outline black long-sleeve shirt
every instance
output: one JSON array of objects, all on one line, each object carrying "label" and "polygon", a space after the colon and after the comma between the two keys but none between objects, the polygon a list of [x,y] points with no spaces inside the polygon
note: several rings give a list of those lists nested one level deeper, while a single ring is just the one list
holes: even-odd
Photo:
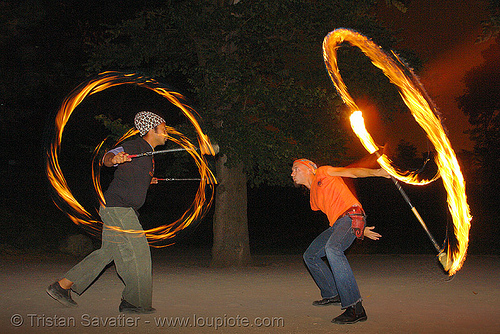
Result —
[{"label": "black long-sleeve shirt", "polygon": [[[144,204],[149,186],[154,173],[154,162],[152,156],[142,156],[144,157],[134,158],[130,161],[117,165],[114,177],[104,195],[107,207],[132,207],[136,212]],[[137,154],[147,152],[152,150],[151,145],[142,138],[136,139],[124,142],[121,146],[124,152],[130,154]]]}]

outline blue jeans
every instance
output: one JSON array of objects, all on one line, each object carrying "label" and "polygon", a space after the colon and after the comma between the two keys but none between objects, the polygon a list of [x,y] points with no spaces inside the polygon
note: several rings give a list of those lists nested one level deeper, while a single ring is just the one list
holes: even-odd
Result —
[{"label": "blue jeans", "polygon": [[[362,300],[359,289],[350,266],[344,252],[348,248],[349,248],[355,239],[354,233],[352,229],[352,221],[348,215],[338,219],[334,224],[319,235],[310,245],[303,255],[304,260],[312,276],[320,290],[322,298],[332,298],[338,295],[340,296],[342,309],[352,306]],[[323,259],[326,255],[330,268]]]}]

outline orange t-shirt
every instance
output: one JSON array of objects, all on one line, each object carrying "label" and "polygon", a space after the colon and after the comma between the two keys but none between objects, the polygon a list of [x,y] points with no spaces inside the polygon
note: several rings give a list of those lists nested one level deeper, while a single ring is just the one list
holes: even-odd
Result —
[{"label": "orange t-shirt", "polygon": [[311,209],[315,211],[322,210],[327,216],[331,227],[335,222],[346,210],[355,205],[361,207],[361,205],[355,196],[354,196],[341,177],[328,175],[326,166],[317,169],[310,191],[310,201]]}]

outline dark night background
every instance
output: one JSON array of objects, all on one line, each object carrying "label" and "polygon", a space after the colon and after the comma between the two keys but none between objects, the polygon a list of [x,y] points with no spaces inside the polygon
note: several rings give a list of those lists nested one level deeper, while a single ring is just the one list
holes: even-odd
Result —
[{"label": "dark night background", "polygon": [[[61,241],[70,234],[84,233],[82,229],[74,225],[51,201],[51,191],[44,172],[44,149],[54,115],[66,95],[87,77],[82,67],[86,61],[86,43],[93,41],[104,27],[134,16],[137,11],[162,2],[153,0],[135,1],[69,1],[0,1],[0,11],[5,10],[2,18],[1,37],[2,52],[0,56],[2,80],[0,103],[1,127],[3,146],[1,158],[1,186],[0,251],[7,253],[40,252],[56,252]],[[310,210],[307,194],[301,189],[293,188],[290,181],[290,187],[263,186],[248,189],[248,213],[251,253],[302,253],[315,236],[327,226],[326,216]],[[350,252],[363,253],[435,253],[433,246],[390,179],[363,179],[352,182],[368,216],[368,226],[374,226],[383,237],[380,241],[356,241]],[[90,180],[90,144],[92,138],[103,138],[107,130],[90,115],[76,111],[65,133],[61,163],[71,188],[83,205],[92,212],[97,205]],[[488,188],[464,159],[469,201],[473,218],[470,240],[469,254],[500,254],[497,189]],[[169,222],[183,213],[198,185],[172,182],[152,187],[145,205],[141,210],[141,220],[145,226]],[[442,244],[450,218],[447,209],[446,194],[440,180],[428,186],[420,187],[403,186],[438,243]],[[136,100],[145,98],[134,89],[109,90],[86,103],[119,115],[124,110],[134,110]],[[212,241],[212,208],[196,228],[184,232],[173,247],[179,250],[200,248],[209,251]],[[471,156],[461,149],[471,150],[471,143],[466,143],[456,149],[460,160]],[[431,64],[436,64],[439,55],[420,50]],[[388,9],[381,17],[398,26],[396,22],[387,17],[392,9]],[[124,122],[131,124],[132,114],[122,113]],[[182,79],[172,85],[182,91]],[[190,199],[187,203],[181,199],[180,192]],[[405,14],[411,22],[410,12]],[[158,97],[148,96],[151,101]]]}]

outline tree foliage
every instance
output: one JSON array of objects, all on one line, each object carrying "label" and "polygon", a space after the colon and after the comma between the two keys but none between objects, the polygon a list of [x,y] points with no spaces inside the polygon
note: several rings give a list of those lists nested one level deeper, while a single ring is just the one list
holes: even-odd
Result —
[{"label": "tree foliage", "polygon": [[394,6],[396,8],[400,11],[404,13],[408,10],[408,6],[409,6],[412,0],[401,0],[403,1],[395,0],[385,0],[386,4],[390,6]]},{"label": "tree foliage", "polygon": [[496,190],[492,193],[497,193],[498,181],[497,172],[500,161],[500,101],[498,97],[500,96],[500,72],[498,60],[500,57],[500,45],[496,43],[482,53],[485,61],[482,65],[470,71],[465,77],[466,93],[457,99],[460,107],[468,117],[472,128],[469,133],[472,141],[474,141],[474,154],[482,171],[480,175],[486,183]]},{"label": "tree foliage", "polygon": [[489,0],[488,2],[487,9],[490,14],[488,18],[482,22],[482,33],[478,37],[476,42],[479,43],[489,40],[498,36],[500,32],[500,0]]},{"label": "tree foliage", "polygon": [[[341,1],[318,2],[295,0],[281,1],[259,0],[246,0],[230,6],[222,6],[212,1],[171,1],[156,9],[142,12],[133,19],[124,21],[107,32],[106,39],[94,48],[88,66],[90,72],[114,69],[142,71],[160,80],[170,80],[186,93],[205,122],[204,126],[212,139],[218,142],[228,159],[228,165],[242,162],[252,184],[282,184],[288,180],[290,162],[295,158],[307,156],[321,163],[336,163],[344,151],[345,134],[342,125],[340,103],[324,69],[321,46],[324,35],[337,27],[348,27],[368,35],[385,48],[389,48],[395,41],[391,33],[385,29],[368,14],[374,1]],[[397,94],[385,93],[384,87],[391,85],[383,78],[374,76],[376,72],[362,54],[347,50],[341,64],[347,73],[352,73],[351,87],[363,94],[378,97],[381,103],[398,99]],[[359,72],[360,62],[367,65]]]},{"label": "tree foliage", "polygon": [[482,52],[484,63],[474,68],[467,73],[464,79],[466,87],[465,94],[457,98],[459,106],[468,117],[472,128],[469,132],[470,138],[474,143],[474,157],[480,169],[479,178],[491,195],[496,193],[499,185],[497,167],[500,161],[500,102],[498,98],[500,94],[500,72],[499,68],[500,50],[498,35],[500,28],[500,0],[489,0],[487,8],[490,14],[488,20],[482,22],[483,30],[476,42],[480,43],[495,38],[495,42],[489,48]]}]

